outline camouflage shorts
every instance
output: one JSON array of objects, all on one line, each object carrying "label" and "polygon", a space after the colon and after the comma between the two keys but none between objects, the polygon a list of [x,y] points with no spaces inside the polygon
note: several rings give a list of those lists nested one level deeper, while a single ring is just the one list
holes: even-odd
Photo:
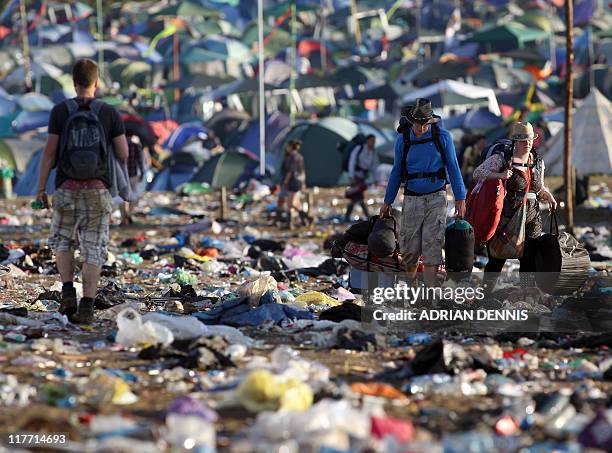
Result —
[{"label": "camouflage shorts", "polygon": [[446,225],[447,207],[446,191],[442,190],[431,194],[418,196],[404,195],[402,221],[400,232],[400,249],[404,263],[408,266],[416,266],[421,255],[425,265],[435,266],[443,263],[442,250],[444,246],[444,238]]},{"label": "camouflage shorts", "polygon": [[105,262],[107,257],[107,248],[109,240],[109,228],[110,214],[112,210],[112,198],[109,191],[105,189],[71,190],[58,189],[53,197],[53,217],[49,240],[49,245],[55,252],[62,251],[72,251],[79,246],[82,262],[101,267]]}]

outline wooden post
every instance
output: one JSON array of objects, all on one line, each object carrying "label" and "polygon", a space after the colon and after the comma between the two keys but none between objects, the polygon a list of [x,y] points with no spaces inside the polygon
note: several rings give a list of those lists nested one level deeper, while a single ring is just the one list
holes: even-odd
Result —
[{"label": "wooden post", "polygon": [[222,186],[220,192],[220,220],[225,221],[227,218],[227,191],[225,186]]},{"label": "wooden post", "polygon": [[21,35],[23,50],[23,56],[24,78],[26,92],[30,92],[32,89],[32,76],[30,54],[29,42],[28,33],[28,27],[26,9],[26,5],[25,0],[20,0],[19,4],[20,8],[21,28]]},{"label": "wooden post", "polygon": [[565,144],[564,169],[565,195],[567,210],[567,229],[570,234],[573,233],[574,223],[574,192],[572,172],[572,116],[573,94],[573,44],[573,0],[565,0],[566,20],[566,60],[565,113],[564,146]]},{"label": "wooden post", "polygon": [[308,215],[312,216],[314,213],[314,202],[315,204],[314,194],[312,190],[308,190],[307,193]]}]

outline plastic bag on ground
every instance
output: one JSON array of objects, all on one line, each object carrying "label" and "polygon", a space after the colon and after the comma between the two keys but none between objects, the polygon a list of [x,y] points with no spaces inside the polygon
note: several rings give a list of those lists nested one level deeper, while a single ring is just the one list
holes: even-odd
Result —
[{"label": "plastic bag on ground", "polygon": [[[308,443],[314,433],[323,432],[331,432],[337,430],[348,434],[357,439],[365,439],[369,437],[371,426],[370,417],[367,411],[355,409],[349,400],[338,400],[324,399],[312,406],[309,410],[302,412],[265,412],[258,415],[255,423],[249,432],[249,436],[255,438],[263,438],[271,440],[282,440],[286,438],[292,438],[301,443]],[[379,415],[384,416],[384,412]]]},{"label": "plastic bag on ground", "polygon": [[216,445],[216,432],[213,424],[205,421],[200,417],[172,413],[166,417],[166,427],[165,440],[171,445],[182,448],[189,447],[188,449],[196,448],[197,451],[215,451]]},{"label": "plastic bag on ground", "polygon": [[167,346],[173,342],[174,338],[172,332],[165,326],[150,321],[144,322],[140,314],[131,308],[127,308],[118,314],[117,319],[118,332],[116,338],[117,342],[126,346],[133,346],[146,344],[151,345],[156,344],[160,344]]},{"label": "plastic bag on ground", "polygon": [[144,322],[151,322],[155,324],[163,326],[169,330],[174,338],[174,339],[181,340],[196,338],[207,334],[207,330],[206,326],[195,318],[188,316],[170,316],[157,313],[150,313],[143,316],[142,318]]},{"label": "plastic bag on ground", "polygon": [[341,304],[341,302],[323,293],[316,291],[310,291],[298,296],[295,300],[293,304],[301,308],[305,308],[310,305],[319,305],[337,306]]},{"label": "plastic bag on ground", "polygon": [[289,270],[305,268],[316,267],[320,266],[324,262],[330,257],[323,255],[314,255],[310,254],[308,255],[297,255],[290,257],[283,258],[283,261]]},{"label": "plastic bag on ground", "polygon": [[260,299],[266,292],[277,289],[277,281],[273,277],[268,275],[269,276],[263,276],[251,281],[244,283],[238,290],[238,294],[242,297],[249,297],[252,306],[257,306]]},{"label": "plastic bag on ground", "polygon": [[236,392],[237,400],[247,409],[252,412],[259,412],[269,410],[275,411],[278,410],[303,411],[308,409],[312,404],[314,397],[313,392],[309,385],[296,379],[285,379],[266,370],[255,370],[248,375],[241,383]]}]

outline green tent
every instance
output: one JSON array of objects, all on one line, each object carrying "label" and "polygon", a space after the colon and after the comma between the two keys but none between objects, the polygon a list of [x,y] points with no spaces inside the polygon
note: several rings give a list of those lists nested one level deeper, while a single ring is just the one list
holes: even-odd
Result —
[{"label": "green tent", "polygon": [[208,183],[212,188],[217,189],[223,187],[233,187],[248,164],[254,162],[252,158],[245,154],[235,150],[229,150],[221,154],[216,155],[209,159],[193,177],[190,182]]},{"label": "green tent", "polygon": [[9,167],[20,173],[24,172],[31,158],[36,152],[44,147],[45,143],[43,140],[31,139],[33,140],[24,140],[16,138],[5,138],[0,140],[0,159],[8,163]]},{"label": "green tent", "polygon": [[[357,124],[347,119],[338,117],[329,117],[318,121],[298,124],[288,133],[278,152],[280,157],[288,140],[293,139],[298,139],[302,141],[301,151],[304,157],[306,173],[306,185],[311,186],[333,187],[337,185],[342,173],[342,155],[338,150],[338,146],[352,139],[359,131]],[[282,156],[278,161],[277,169],[279,170],[282,163]]]},{"label": "green tent", "polygon": [[523,48],[528,44],[543,40],[548,38],[549,34],[542,30],[531,28],[516,22],[509,22],[504,24],[487,27],[478,31],[464,42],[470,43],[479,43],[485,46],[487,52],[498,52],[507,51],[519,48]]}]

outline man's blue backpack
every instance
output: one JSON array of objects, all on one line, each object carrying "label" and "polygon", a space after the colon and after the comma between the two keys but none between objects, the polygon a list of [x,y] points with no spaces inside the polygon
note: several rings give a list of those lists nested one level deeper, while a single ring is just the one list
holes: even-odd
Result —
[{"label": "man's blue backpack", "polygon": [[88,106],[88,110],[79,110],[79,104],[73,99],[65,100],[68,110],[68,118],[61,133],[59,152],[59,166],[62,172],[70,179],[79,180],[99,179],[108,172],[108,151],[104,128],[99,118],[99,114],[104,102],[97,100],[91,101]]}]

